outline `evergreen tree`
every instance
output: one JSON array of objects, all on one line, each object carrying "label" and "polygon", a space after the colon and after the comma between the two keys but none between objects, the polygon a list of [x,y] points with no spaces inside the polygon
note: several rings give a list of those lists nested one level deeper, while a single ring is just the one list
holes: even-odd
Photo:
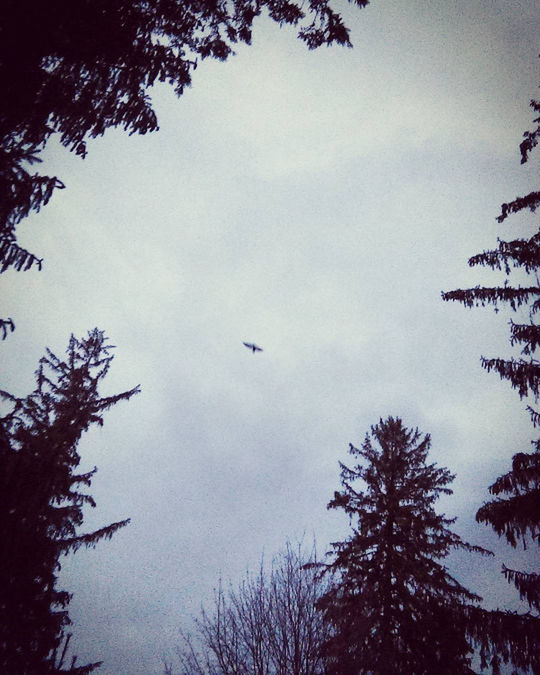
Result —
[{"label": "evergreen tree", "polygon": [[[450,574],[442,562],[454,548],[489,555],[487,550],[466,543],[449,528],[455,520],[436,513],[434,504],[441,494],[452,494],[448,486],[454,477],[448,470],[426,462],[430,441],[429,435],[422,436],[418,430],[407,430],[399,418],[390,417],[372,428],[360,449],[350,445],[350,453],[358,463],[351,468],[340,463],[342,490],[335,493],[327,508],[342,508],[349,516],[353,532],[347,540],[333,544],[333,561],[324,568],[334,573],[333,583],[318,604],[333,632],[325,648],[328,674],[344,675],[400,673],[443,674],[471,673],[471,655],[476,645],[482,648],[483,666],[490,657],[496,673],[499,659],[512,661],[514,640],[518,640],[520,649],[529,649],[539,625],[523,617],[507,621],[504,613],[489,613],[477,606],[481,598],[466,588]],[[511,627],[524,629],[521,641],[508,633]],[[359,480],[363,482],[363,490],[354,484]]]},{"label": "evergreen tree", "polygon": [[[487,288],[480,287],[464,290],[460,289],[442,294],[444,300],[461,302],[468,307],[491,304],[497,308],[506,302],[514,312],[523,306],[528,309],[528,323],[510,321],[510,341],[512,346],[519,345],[521,354],[518,358],[507,359],[482,357],[482,366],[489,371],[494,370],[516,390],[521,398],[527,397],[535,403],[527,406],[534,427],[540,424],[540,414],[537,408],[540,392],[540,363],[535,355],[540,342],[540,326],[536,319],[540,306],[540,229],[529,239],[519,238],[508,242],[500,240],[497,248],[472,257],[469,261],[470,266],[480,265],[504,271],[508,278],[516,268],[531,276],[531,283],[525,286],[509,285],[506,280],[503,286]],[[514,548],[520,540],[526,542],[528,538],[540,546],[540,439],[532,442],[535,450],[531,453],[518,453],[513,456],[512,470],[495,481],[488,490],[498,498],[483,505],[476,514],[477,521],[491,525],[499,536],[503,535]],[[521,595],[536,612],[540,611],[540,575],[509,569],[503,565],[503,572],[507,580],[515,585]],[[540,205],[540,192],[535,191],[502,205],[498,220],[501,224],[510,215],[527,209],[533,211]],[[539,125],[532,131],[526,131],[520,147],[522,164],[528,161],[529,155],[540,139],[540,116],[533,121]],[[533,100],[530,105],[536,113],[540,113],[540,101]]]},{"label": "evergreen tree", "polygon": [[[58,358],[48,349],[36,372],[37,388],[27,398],[17,398],[5,392],[0,395],[11,404],[11,411],[0,419],[0,521],[3,552],[0,567],[0,672],[12,675],[61,672],[65,653],[61,646],[65,629],[70,623],[67,608],[71,595],[56,588],[61,555],[78,550],[81,546],[94,547],[100,539],[109,538],[130,520],[123,520],[88,533],[78,531],[84,520],[83,509],[85,505],[96,506],[93,498],[81,490],[90,485],[97,468],[85,473],[76,473],[79,463],[78,444],[82,435],[92,424],[103,424],[102,413],[121,400],[127,400],[139,391],[138,387],[114,396],[100,397],[99,390],[101,381],[107,374],[113,357],[103,332],[96,329],[80,340],[71,335],[65,360]],[[67,672],[90,672],[98,663],[72,669]]]},{"label": "evergreen tree", "polygon": [[[516,390],[521,398],[531,396],[536,403],[540,394],[540,364],[535,357],[536,350],[540,344],[540,326],[535,320],[537,313],[540,309],[540,228],[531,238],[520,238],[509,241],[498,240],[498,247],[469,258],[469,266],[487,266],[494,270],[504,271],[507,277],[503,285],[492,287],[477,286],[470,289],[460,289],[442,293],[443,300],[460,302],[467,307],[493,305],[497,312],[500,306],[507,303],[514,312],[521,308],[528,309],[528,322],[510,322],[510,341],[512,346],[519,345],[521,353],[521,357],[508,359],[481,357],[482,367],[489,371],[494,370]],[[502,204],[501,213],[497,219],[501,224],[510,215],[527,209],[534,212],[540,204],[540,192],[534,191],[523,197],[517,197],[511,202]],[[525,139],[520,146],[522,164],[528,161],[530,151],[537,145],[540,135],[540,116],[534,120],[539,126],[533,131],[524,132]],[[525,286],[508,284],[508,278],[514,269],[524,272],[531,278],[531,282]],[[540,413],[530,404],[528,410],[535,426],[540,423]],[[540,101],[533,100],[530,105],[536,112],[540,112]]]},{"label": "evergreen tree", "polygon": [[[328,0],[310,0],[306,3],[292,0],[130,0],[52,0],[42,3],[31,0],[3,0],[0,4],[0,89],[2,96],[0,107],[0,272],[12,266],[19,270],[42,264],[37,256],[19,246],[14,229],[19,221],[48,202],[54,190],[64,186],[57,178],[33,174],[31,166],[40,160],[39,153],[52,134],[56,133],[64,146],[84,157],[87,139],[102,135],[107,128],[120,126],[130,133],[145,133],[158,129],[158,123],[148,92],[155,82],[168,82],[179,96],[191,82],[191,74],[198,61],[206,58],[227,59],[236,43],[250,43],[254,19],[264,11],[276,22],[298,26],[298,37],[311,49],[335,43],[350,46],[347,28]],[[350,0],[361,8],[370,0]]]},{"label": "evergreen tree", "polygon": [[[476,514],[477,521],[491,525],[499,536],[504,536],[509,544],[515,548],[521,540],[526,547],[528,540],[540,546],[540,439],[532,443],[535,447],[534,453],[516,453],[512,461],[512,470],[500,477],[490,486],[489,491],[498,498],[485,503]],[[540,574],[522,572],[508,568],[503,564],[503,573],[508,581],[514,584],[518,591],[522,600],[526,600],[531,608],[540,614]]]}]

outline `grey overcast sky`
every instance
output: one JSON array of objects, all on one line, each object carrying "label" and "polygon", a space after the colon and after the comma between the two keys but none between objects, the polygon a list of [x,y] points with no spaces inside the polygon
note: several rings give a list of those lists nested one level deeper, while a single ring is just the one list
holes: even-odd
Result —
[{"label": "grey overcast sky", "polygon": [[[34,370],[45,346],[62,353],[71,332],[80,335],[98,325],[118,348],[105,393],[121,391],[140,383],[143,394],[109,412],[103,429],[88,432],[80,447],[85,467],[99,466],[92,490],[99,507],[88,513],[87,528],[131,516],[132,523],[108,542],[64,560],[61,583],[72,592],[73,650],[81,660],[105,660],[101,674],[159,674],[162,656],[173,653],[179,625],[186,628],[221,576],[235,581],[264,554],[269,559],[289,538],[316,537],[320,552],[349,531],[346,516],[325,509],[339,483],[338,460],[347,461],[348,442],[361,443],[370,426],[390,414],[432,436],[432,459],[455,472],[454,494],[439,505],[449,515],[458,516],[456,530],[472,542],[496,549],[495,559],[454,556],[451,570],[490,606],[518,607],[516,595],[500,575],[501,564],[535,565],[521,550],[514,552],[473,519],[495,477],[507,470],[513,453],[528,449],[533,432],[522,400],[499,378],[480,369],[479,355],[509,356],[507,313],[443,304],[440,291],[499,282],[497,274],[467,267],[467,258],[503,239],[533,232],[534,217],[519,216],[497,225],[499,204],[535,188],[537,163],[520,166],[519,141],[533,119],[528,103],[538,93],[538,8],[533,0],[375,0],[364,11],[342,5],[355,49],[327,48],[309,53],[291,29],[281,29],[264,17],[257,21],[252,44],[225,63],[205,62],[196,70],[193,85],[178,101],[166,87],[153,90],[161,131],[141,138],[114,131],[92,142],[84,162],[51,143],[43,170],[57,173],[67,185],[40,214],[20,224],[20,242],[46,259],[43,272],[5,273],[2,282],[2,316],[13,316],[18,329],[1,346],[3,387],[20,396],[32,391]],[[265,351],[252,355],[241,341],[256,341]]]}]

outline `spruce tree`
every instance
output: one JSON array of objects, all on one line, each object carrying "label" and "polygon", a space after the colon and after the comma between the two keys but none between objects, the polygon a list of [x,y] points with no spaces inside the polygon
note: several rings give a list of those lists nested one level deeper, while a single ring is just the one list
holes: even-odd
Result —
[{"label": "spruce tree", "polygon": [[[493,305],[497,311],[505,303],[515,312],[521,308],[528,310],[528,322],[510,322],[510,344],[520,348],[520,357],[507,359],[492,357],[482,357],[482,366],[489,371],[494,370],[516,390],[521,398],[528,398],[527,410],[535,427],[540,424],[540,413],[537,406],[540,394],[540,363],[535,355],[540,344],[540,324],[536,321],[540,307],[540,228],[531,238],[518,238],[508,242],[500,240],[497,248],[474,256],[469,260],[470,267],[479,265],[505,272],[507,279],[503,285],[487,288],[460,289],[442,294],[443,300],[460,302],[467,307]],[[477,520],[492,526],[499,536],[504,536],[511,546],[516,547],[519,541],[532,540],[535,546],[540,544],[540,440],[535,440],[533,453],[516,453],[513,458],[511,471],[501,476],[488,489],[497,498],[484,504],[476,514]],[[515,585],[521,596],[535,611],[540,612],[540,575],[535,572],[528,573],[507,568],[503,564],[503,572],[507,580]],[[534,191],[503,204],[497,221],[503,223],[508,216],[526,210],[535,211],[540,204],[540,192]],[[530,152],[536,147],[540,138],[540,116],[533,121],[538,125],[534,130],[525,132],[520,148],[522,165],[528,161]],[[508,278],[515,269],[527,274],[532,281],[526,285],[509,285]],[[540,101],[533,100],[530,105],[536,113],[540,113]]]},{"label": "spruce tree", "polygon": [[[512,470],[497,479],[488,489],[497,498],[484,504],[476,514],[477,521],[491,525],[499,536],[504,536],[509,544],[515,548],[521,542],[526,547],[531,540],[535,546],[540,546],[540,439],[533,443],[535,448],[533,453],[516,453],[512,461]],[[503,565],[503,574],[509,582],[514,584],[519,592],[521,599],[527,601],[530,607],[540,614],[540,574],[532,572],[528,573],[511,569]]]},{"label": "spruce tree", "polygon": [[[336,675],[407,673],[421,674],[446,673],[471,673],[472,654],[476,645],[482,649],[483,665],[490,659],[496,673],[499,660],[511,660],[515,655],[506,615],[488,612],[478,606],[480,597],[466,588],[450,574],[442,561],[455,549],[488,554],[486,550],[466,543],[450,529],[455,520],[436,513],[434,504],[441,494],[452,494],[448,486],[455,477],[447,470],[426,462],[431,437],[406,428],[400,419],[390,417],[372,428],[360,449],[350,444],[349,452],[357,463],[352,468],[340,463],[342,490],[335,493],[327,508],[345,510],[350,519],[353,534],[344,541],[333,543],[332,560],[324,569],[334,573],[332,584],[319,603],[332,634],[325,648],[327,672]],[[539,625],[519,616],[512,625],[524,629],[519,647],[526,651]]]},{"label": "spruce tree", "polygon": [[[12,675],[63,672],[62,643],[69,620],[67,608],[71,595],[56,588],[61,556],[85,547],[94,547],[99,540],[110,537],[130,520],[122,520],[88,533],[78,530],[84,520],[83,506],[96,507],[93,498],[82,490],[90,485],[97,468],[83,473],[76,473],[80,460],[78,445],[82,435],[92,424],[103,424],[103,412],[122,400],[128,400],[139,391],[138,387],[113,396],[102,397],[98,390],[108,371],[113,357],[103,332],[95,329],[81,340],[71,336],[65,359],[58,358],[48,349],[36,372],[37,387],[29,396],[21,399],[1,391],[2,398],[12,405],[9,413],[0,419],[0,460],[1,464],[0,519],[3,552],[0,567],[0,672]],[[68,672],[90,672],[98,663],[78,668],[72,667]]]},{"label": "spruce tree", "polygon": [[[460,302],[467,307],[493,305],[497,312],[501,305],[507,305],[515,312],[522,308],[528,310],[528,321],[516,323],[510,320],[510,342],[512,346],[519,346],[521,355],[517,358],[506,359],[494,357],[481,357],[481,364],[488,372],[493,370],[503,379],[508,380],[512,388],[517,389],[520,399],[531,396],[536,404],[540,393],[540,364],[535,355],[540,342],[540,326],[535,320],[540,307],[540,227],[537,232],[529,238],[518,238],[508,241],[499,239],[497,248],[485,251],[470,258],[468,262],[470,267],[481,266],[505,272],[507,278],[502,285],[491,287],[478,286],[468,289],[460,289],[442,293],[443,300]],[[540,204],[540,192],[534,191],[522,197],[516,197],[512,202],[501,204],[501,214],[496,218],[500,224],[510,215],[525,210],[535,211]],[[540,116],[533,121],[539,125],[532,131],[524,132],[525,139],[520,146],[522,164],[528,161],[530,151],[536,146],[540,137]],[[513,269],[525,272],[531,280],[526,286],[508,284]],[[530,404],[528,410],[534,425],[540,424],[540,413]],[[530,106],[540,114],[540,101],[532,100]]]}]

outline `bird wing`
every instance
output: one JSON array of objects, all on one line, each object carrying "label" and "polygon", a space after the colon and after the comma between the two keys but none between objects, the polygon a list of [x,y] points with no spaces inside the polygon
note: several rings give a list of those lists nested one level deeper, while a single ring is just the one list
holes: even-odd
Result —
[{"label": "bird wing", "polygon": [[246,346],[246,347],[254,352],[257,351],[263,351],[263,349],[253,343],[243,342],[244,346]]}]

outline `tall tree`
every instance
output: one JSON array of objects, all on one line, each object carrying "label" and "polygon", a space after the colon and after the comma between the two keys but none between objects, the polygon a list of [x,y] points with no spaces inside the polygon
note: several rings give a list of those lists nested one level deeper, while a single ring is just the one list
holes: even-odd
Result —
[{"label": "tall tree", "polygon": [[[181,675],[321,675],[324,671],[320,653],[326,630],[321,615],[314,606],[323,592],[326,583],[304,565],[315,561],[314,555],[308,557],[300,544],[296,548],[289,544],[273,561],[270,571],[266,571],[262,562],[259,573],[255,576],[248,573],[236,590],[230,587],[226,593],[220,585],[215,594],[214,606],[211,612],[202,611],[201,617],[195,621],[195,638],[183,633],[183,644],[178,650]],[[167,665],[166,673],[173,673],[172,665]]]},{"label": "tall tree", "polygon": [[[80,460],[78,445],[83,433],[93,424],[103,425],[103,412],[122,400],[128,400],[139,391],[138,387],[113,396],[102,397],[99,393],[101,382],[108,372],[113,356],[103,332],[95,329],[84,339],[70,338],[66,359],[57,358],[49,349],[41,360],[36,375],[37,387],[27,398],[17,398],[5,392],[0,392],[2,398],[11,404],[11,411],[0,419],[0,531],[3,551],[0,563],[0,672],[12,675],[62,672],[61,644],[65,629],[70,623],[67,608],[71,595],[56,588],[61,556],[85,547],[94,547],[99,540],[110,537],[130,521],[124,520],[103,527],[93,532],[81,533],[79,528],[84,522],[83,506],[96,506],[92,497],[81,490],[90,485],[97,468],[85,473],[76,473]],[[99,664],[91,664],[68,672],[88,672]]]},{"label": "tall tree", "polygon": [[[489,492],[497,498],[483,504],[476,514],[477,521],[491,525],[499,536],[504,536],[509,544],[515,548],[521,541],[526,548],[527,542],[533,541],[533,545],[540,546],[540,439],[533,443],[535,448],[533,453],[516,453],[513,458],[511,471],[501,476],[490,486]],[[509,582],[514,584],[518,591],[522,600],[526,600],[531,608],[540,614],[540,574],[533,572],[528,573],[508,568],[503,564],[503,573]]]},{"label": "tall tree", "polygon": [[[53,0],[43,3],[32,0],[4,0],[0,5],[0,89],[2,96],[0,107],[0,272],[11,266],[19,270],[41,265],[40,258],[18,245],[15,229],[19,221],[48,202],[54,190],[64,186],[59,179],[32,173],[32,165],[40,161],[40,152],[52,134],[58,134],[62,145],[84,157],[87,151],[86,139],[102,135],[107,128],[120,126],[130,133],[145,133],[159,129],[148,91],[157,82],[169,83],[179,97],[191,81],[191,74],[198,61],[206,58],[227,59],[236,43],[250,44],[254,19],[264,11],[277,23],[298,26],[298,37],[311,49],[332,44],[350,45],[348,30],[328,0],[205,0]],[[360,7],[366,6],[370,0],[350,0]]]},{"label": "tall tree", "polygon": [[[353,534],[345,540],[333,544],[332,561],[324,569],[334,573],[332,584],[318,604],[333,632],[325,648],[328,673],[343,675],[402,673],[428,674],[435,673],[471,673],[471,655],[476,644],[484,648],[483,661],[491,657],[496,672],[500,650],[503,660],[510,660],[508,645],[519,638],[502,633],[495,647],[493,640],[494,631],[487,633],[491,614],[476,606],[481,598],[466,588],[450,574],[442,562],[454,548],[489,555],[487,550],[466,543],[449,528],[455,520],[436,513],[434,504],[441,494],[452,494],[448,486],[455,477],[447,470],[426,462],[431,437],[406,428],[400,419],[390,417],[372,428],[360,449],[350,444],[349,452],[357,462],[352,468],[340,463],[342,491],[335,493],[327,508],[344,510],[349,516]],[[539,624],[532,625],[520,617],[519,629],[524,624],[529,636]],[[501,619],[496,627],[507,630]]]},{"label": "tall tree", "polygon": [[[493,305],[496,310],[505,305],[515,312],[521,308],[528,310],[528,321],[517,323],[510,321],[510,341],[512,346],[519,346],[521,354],[519,358],[506,359],[494,357],[481,357],[482,368],[497,372],[501,378],[509,381],[512,388],[517,389],[520,399],[531,396],[536,404],[540,393],[540,364],[534,356],[540,343],[540,326],[535,320],[540,307],[540,228],[531,238],[519,238],[508,241],[498,239],[498,248],[485,251],[470,258],[468,262],[470,267],[481,266],[504,272],[507,278],[502,285],[491,287],[478,286],[468,289],[460,289],[442,293],[443,300],[460,302],[467,307]],[[540,204],[540,192],[534,191],[502,205],[497,221],[502,224],[509,215],[526,210],[534,212]],[[540,116],[533,121],[539,125],[532,131],[524,132],[525,139],[520,146],[522,164],[528,161],[529,153],[537,144],[540,137]],[[526,273],[531,280],[526,286],[508,284],[508,279],[514,270]],[[540,413],[530,404],[528,410],[535,426],[540,424]],[[540,114],[540,101],[531,100],[531,107]]]},{"label": "tall tree", "polygon": [[[508,285],[508,278],[502,286],[487,288],[478,286],[471,289],[460,289],[442,294],[443,300],[460,302],[467,307],[491,304],[497,309],[506,303],[515,312],[522,306],[528,310],[528,322],[510,322],[510,341],[512,346],[519,345],[520,358],[481,358],[482,366],[489,371],[494,370],[516,390],[521,398],[528,398],[527,410],[535,427],[540,424],[540,414],[537,408],[540,394],[540,363],[536,356],[540,341],[540,324],[536,321],[540,307],[540,228],[531,238],[519,238],[508,242],[500,240],[497,248],[469,258],[469,266],[483,265],[506,273],[507,279],[515,268],[526,273],[531,280],[527,286]],[[535,545],[540,545],[540,440],[535,440],[533,453],[516,453],[513,458],[511,471],[498,478],[488,489],[497,498],[484,504],[476,514],[477,520],[492,526],[499,536],[504,536],[511,546],[516,547],[519,541],[525,542],[532,540]],[[515,585],[521,597],[540,613],[540,575],[536,572],[528,573],[510,569],[503,565],[503,572],[507,580]],[[501,213],[497,219],[500,224],[511,214],[518,214],[525,210],[535,211],[540,204],[540,192],[534,191],[501,206]],[[538,125],[531,131],[526,131],[520,147],[522,165],[528,161],[530,152],[536,147],[540,138],[540,116],[533,120]],[[532,100],[530,104],[536,113],[540,113],[540,101]]]}]

